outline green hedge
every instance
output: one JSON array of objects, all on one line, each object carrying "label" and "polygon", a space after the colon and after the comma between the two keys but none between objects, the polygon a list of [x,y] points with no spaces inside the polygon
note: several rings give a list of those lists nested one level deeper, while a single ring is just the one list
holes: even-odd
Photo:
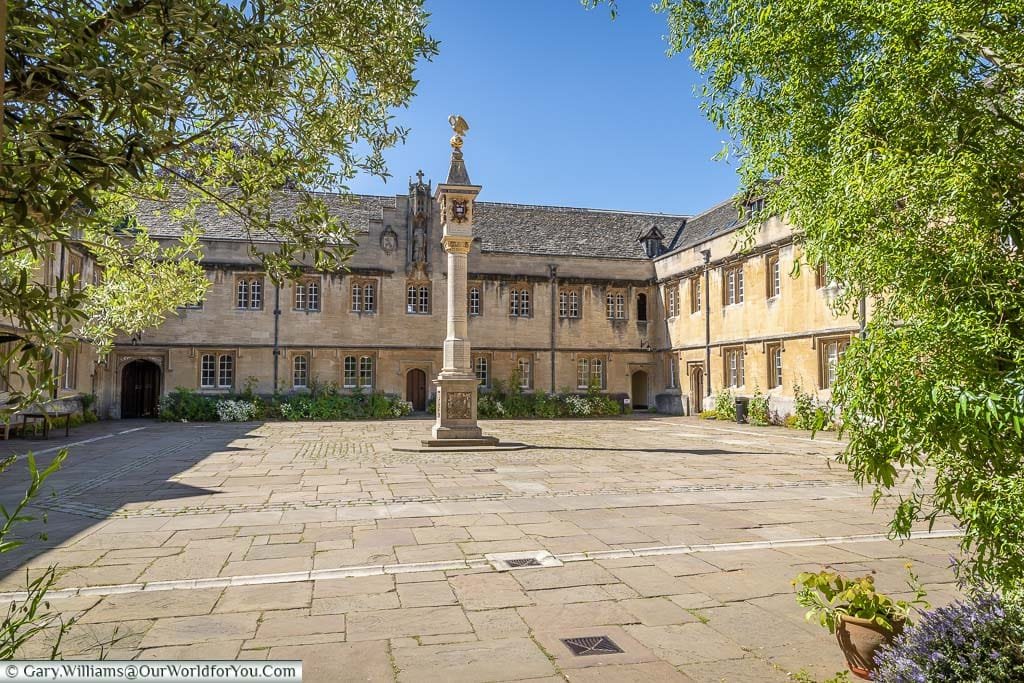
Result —
[{"label": "green hedge", "polygon": [[528,418],[585,417],[619,415],[622,411],[618,402],[606,395],[600,393],[597,387],[591,387],[585,395],[565,391],[555,394],[543,392],[523,393],[514,375],[507,383],[496,380],[491,391],[481,391],[478,400],[478,416],[483,419],[492,418]]},{"label": "green hedge", "polygon": [[245,392],[239,395],[205,395],[189,389],[178,388],[160,400],[159,418],[166,421],[188,422],[195,421],[218,421],[221,415],[239,414],[239,411],[224,410],[226,403],[233,402],[252,405],[252,410],[244,411],[257,420],[282,419],[294,421],[307,420],[327,421],[399,417],[411,413],[411,405],[397,396],[378,392],[368,393],[357,390],[350,394],[343,394],[333,387],[314,387],[314,392],[282,396],[264,397]]}]

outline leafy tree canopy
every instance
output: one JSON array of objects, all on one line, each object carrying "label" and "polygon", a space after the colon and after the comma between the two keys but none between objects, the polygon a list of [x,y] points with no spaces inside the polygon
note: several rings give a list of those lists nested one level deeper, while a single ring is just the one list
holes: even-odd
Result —
[{"label": "leafy tree canopy", "polygon": [[[299,258],[328,271],[342,266],[350,254],[347,227],[331,217],[313,189],[341,190],[358,171],[386,175],[381,152],[401,139],[406,131],[393,125],[391,111],[413,97],[415,63],[436,53],[436,43],[427,36],[422,0],[243,0],[236,2],[209,0],[11,0],[7,7],[3,59],[0,204],[0,318],[21,328],[21,340],[6,352],[18,381],[14,404],[33,399],[54,380],[39,364],[48,365],[51,351],[77,335],[106,348],[116,333],[132,333],[157,324],[168,311],[201,297],[207,284],[197,260],[203,226],[190,217],[199,202],[211,202],[243,223],[253,241],[271,235],[280,240],[277,250],[250,248],[276,280],[286,276]],[[172,189],[188,198],[174,210],[187,229],[179,243],[157,245],[133,220],[137,200],[166,197]],[[65,278],[49,285],[32,276],[47,256],[73,244],[89,249],[104,275],[97,283]],[[271,215],[271,195],[285,186],[301,194],[295,216]]]},{"label": "leafy tree canopy", "polygon": [[840,311],[854,310],[858,299],[868,296],[871,306],[866,338],[852,344],[841,364],[834,400],[841,408],[849,443],[842,458],[859,482],[901,496],[892,530],[905,535],[914,522],[951,513],[964,527],[967,578],[1009,587],[1024,580],[1024,277],[1024,1],[1003,0],[661,0],[657,8],[668,17],[670,53],[687,52],[704,79],[701,100],[710,119],[731,134],[726,153],[737,157],[745,191],[767,192],[772,213],[785,214],[796,228],[811,265],[825,264],[845,289],[835,304]]}]

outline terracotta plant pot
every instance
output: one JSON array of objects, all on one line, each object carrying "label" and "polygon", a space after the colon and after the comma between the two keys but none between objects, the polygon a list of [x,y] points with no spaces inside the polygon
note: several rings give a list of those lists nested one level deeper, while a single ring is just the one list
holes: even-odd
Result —
[{"label": "terracotta plant pot", "polygon": [[875,667],[874,660],[875,653],[881,646],[889,644],[894,638],[902,632],[904,624],[902,620],[894,622],[892,633],[869,620],[845,615],[841,615],[836,635],[841,649],[846,658],[850,671],[859,678],[869,680]]}]

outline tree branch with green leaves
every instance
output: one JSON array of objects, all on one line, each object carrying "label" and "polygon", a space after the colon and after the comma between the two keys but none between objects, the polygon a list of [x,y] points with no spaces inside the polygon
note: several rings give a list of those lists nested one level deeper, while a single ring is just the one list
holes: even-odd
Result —
[{"label": "tree branch with green leaves", "polygon": [[840,407],[849,442],[841,458],[859,483],[874,488],[876,502],[889,493],[899,496],[891,531],[905,536],[914,525],[952,515],[963,528],[964,578],[1007,588],[1024,582],[1024,281],[1024,188],[1021,153],[1024,135],[1024,6],[1017,0],[916,0],[661,0],[655,7],[668,18],[670,53],[686,53],[703,79],[698,91],[707,116],[730,135],[725,153],[738,160],[742,190],[767,191],[771,211],[789,219],[811,265],[827,264],[830,274],[845,285],[834,304],[841,314],[854,310],[861,296],[871,300],[866,339],[854,340],[841,362],[832,400]]},{"label": "tree branch with green leaves", "polygon": [[[416,63],[436,53],[436,43],[426,33],[427,17],[420,0],[368,3],[357,0],[246,0],[236,3],[213,0],[31,2],[10,0],[6,13],[0,196],[0,319],[21,331],[11,355],[16,391],[8,398],[7,411],[39,398],[54,386],[47,362],[54,350],[86,340],[106,349],[116,334],[132,334],[155,325],[177,307],[201,299],[207,282],[200,265],[202,226],[191,218],[203,202],[231,214],[254,239],[273,235],[275,249],[249,249],[276,282],[289,276],[300,261],[328,270],[342,270],[351,254],[351,229],[327,210],[316,190],[341,191],[358,172],[387,176],[382,153],[406,135],[391,114],[414,96]],[[33,275],[62,248],[87,249],[104,276],[96,282],[42,281]],[[178,243],[150,239],[144,221],[133,223],[139,200],[163,200],[175,194],[174,215],[186,228]],[[297,212],[285,217],[271,211],[273,195],[285,188],[299,195]]]}]

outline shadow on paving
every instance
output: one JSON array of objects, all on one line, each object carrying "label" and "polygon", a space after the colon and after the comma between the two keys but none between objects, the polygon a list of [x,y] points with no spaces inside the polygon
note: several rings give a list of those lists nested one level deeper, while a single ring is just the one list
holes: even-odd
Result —
[{"label": "shadow on paving", "polygon": [[[36,519],[15,525],[13,537],[24,541],[24,545],[0,556],[0,580],[26,566],[33,566],[32,561],[40,555],[63,545],[71,538],[111,518],[111,513],[128,504],[147,503],[218,494],[213,490],[179,483],[172,479],[214,454],[255,450],[233,443],[263,425],[220,423],[169,426],[149,419],[97,423],[104,428],[84,429],[71,436],[67,457],[61,469],[47,479],[40,494],[25,512]],[[20,439],[2,443],[4,456],[16,452],[22,457],[0,476],[0,502],[10,511],[20,501],[30,481],[25,455],[30,452],[53,450],[34,457],[40,471],[53,461],[63,444],[49,440]],[[93,439],[90,443],[74,446],[74,441]],[[118,432],[140,427],[137,431],[123,434]]]}]

